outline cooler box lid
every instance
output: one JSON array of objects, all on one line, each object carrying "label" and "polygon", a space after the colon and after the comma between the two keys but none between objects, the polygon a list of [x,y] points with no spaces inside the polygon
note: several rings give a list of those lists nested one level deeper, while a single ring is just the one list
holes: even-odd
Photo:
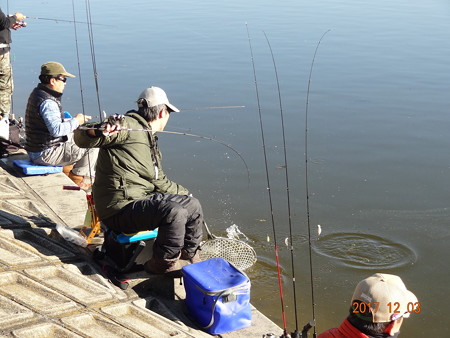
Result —
[{"label": "cooler box lid", "polygon": [[246,274],[236,268],[223,258],[213,258],[200,262],[184,266],[182,272],[185,279],[190,279],[205,292],[214,292],[234,287],[248,282],[249,280]]}]

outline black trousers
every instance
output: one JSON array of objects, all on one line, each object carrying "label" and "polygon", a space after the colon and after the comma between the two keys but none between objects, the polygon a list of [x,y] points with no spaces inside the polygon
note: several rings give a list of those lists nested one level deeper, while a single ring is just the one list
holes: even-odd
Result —
[{"label": "black trousers", "polygon": [[108,227],[116,232],[131,233],[158,228],[158,235],[155,241],[153,249],[153,256],[157,258],[171,259],[178,256],[182,248],[192,254],[198,247],[202,239],[203,213],[200,203],[196,198],[184,195],[168,194],[155,193],[155,194],[146,198],[134,201],[126,206],[117,214],[101,221]]}]

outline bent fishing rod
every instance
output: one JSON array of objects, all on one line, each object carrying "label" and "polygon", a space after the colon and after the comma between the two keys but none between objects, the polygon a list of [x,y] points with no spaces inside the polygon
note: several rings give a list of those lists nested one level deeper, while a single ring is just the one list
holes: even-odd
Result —
[{"label": "bent fishing rod", "polygon": [[319,47],[321,42],[325,36],[330,30],[327,30],[321,37],[318,42],[316,46],[314,54],[312,59],[308,81],[307,92],[306,96],[305,119],[305,142],[304,140],[305,148],[304,152],[305,164],[305,174],[306,208],[307,218],[308,238],[309,256],[310,274],[311,296],[312,313],[313,319],[312,324],[314,328],[313,331],[313,337],[315,338],[317,336],[315,323],[315,310],[314,287],[313,265],[312,256],[311,226],[310,219],[309,192],[308,167],[308,120],[309,98],[311,83],[313,69],[317,53]]},{"label": "bent fishing rod", "polygon": [[[226,147],[235,153],[242,161],[246,169],[247,175],[248,184],[250,184],[250,171],[248,166],[245,160],[240,152],[239,152],[229,144],[228,144],[223,141],[210,137],[185,132],[169,131],[164,130],[162,131],[157,131],[157,133],[164,133],[169,134],[186,136],[198,138],[218,143]],[[154,132],[153,130],[144,128],[140,129],[126,128],[121,128],[117,131],[145,132],[149,133]],[[104,131],[107,129],[103,127],[95,127],[79,126],[78,128],[81,130],[93,130]]]},{"label": "bent fishing rod", "polygon": [[263,124],[262,118],[261,109],[258,86],[257,82],[255,65],[252,46],[248,26],[246,22],[246,28],[250,51],[256,95],[260,128],[260,130],[262,145],[264,158],[265,170],[267,187],[272,226],[274,242],[275,257],[276,259],[277,277],[279,290],[282,320],[283,324],[283,333],[282,337],[288,337],[285,311],[285,307],[283,295],[283,289],[281,277],[281,273],[276,233],[274,217],[274,213],[271,192],[267,157]]},{"label": "bent fishing rod", "polygon": [[[105,115],[105,112],[101,110],[100,100],[100,96],[96,63],[94,43],[90,5],[90,1],[86,0],[86,13],[88,26],[91,57],[93,69],[96,92],[97,101],[99,112],[99,116]],[[250,170],[243,156],[235,149],[230,145],[222,141],[208,137],[184,132],[166,131],[158,131],[163,133],[181,135],[199,138],[219,143],[233,151],[242,161],[246,169],[247,175],[248,187],[250,184]],[[183,110],[195,110],[218,109],[229,109],[242,108],[246,106],[213,106],[211,107],[200,107],[186,108]],[[120,128],[124,130],[142,132],[149,132],[152,130],[146,129],[140,129]],[[75,34],[76,37],[76,24],[74,0],[72,0],[73,14],[74,21],[73,19]],[[79,72],[81,73],[79,64],[78,41],[77,43],[77,55]],[[83,114],[85,117],[84,102],[82,99]],[[79,129],[87,129],[86,127],[80,126]],[[80,77],[80,88],[82,88],[81,84],[81,74]],[[97,130],[105,130],[101,128],[97,128]],[[82,89],[81,90],[81,94],[83,98]]]}]

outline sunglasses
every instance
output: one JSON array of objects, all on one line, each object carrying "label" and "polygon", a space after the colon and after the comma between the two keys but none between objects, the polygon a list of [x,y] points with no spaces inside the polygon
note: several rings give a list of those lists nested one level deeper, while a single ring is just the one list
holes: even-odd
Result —
[{"label": "sunglasses", "polygon": [[55,77],[55,79],[56,79],[65,83],[66,83],[67,79],[68,78],[57,76],[59,77]]}]

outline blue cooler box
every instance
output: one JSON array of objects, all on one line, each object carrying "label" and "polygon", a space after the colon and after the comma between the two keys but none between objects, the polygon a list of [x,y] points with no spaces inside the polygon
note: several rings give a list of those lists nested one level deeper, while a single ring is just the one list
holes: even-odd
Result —
[{"label": "blue cooler box", "polygon": [[219,334],[236,330],[247,327],[251,325],[250,288],[250,280],[244,273],[236,268],[223,258],[212,258],[201,262],[184,266],[182,270],[186,295],[185,301],[190,313],[198,324],[207,332],[211,334]]}]

